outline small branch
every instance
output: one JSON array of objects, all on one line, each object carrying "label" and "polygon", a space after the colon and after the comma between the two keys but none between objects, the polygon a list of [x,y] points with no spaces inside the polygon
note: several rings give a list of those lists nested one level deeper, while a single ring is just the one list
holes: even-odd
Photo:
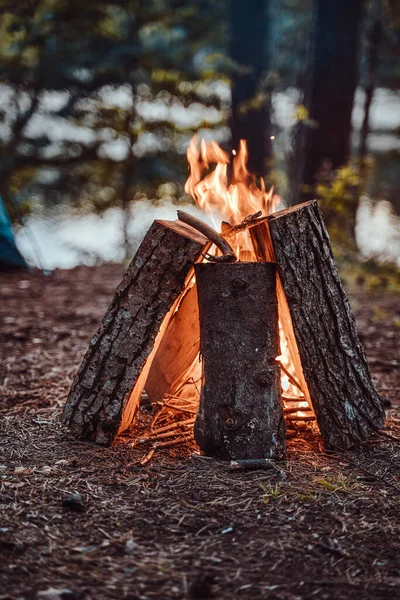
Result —
[{"label": "small branch", "polygon": [[151,437],[158,434],[177,428],[179,426],[193,424],[195,420],[194,418],[190,418],[180,421],[174,422],[172,423],[156,429],[153,429],[149,435]]},{"label": "small branch", "polygon": [[301,412],[312,412],[310,408],[308,407],[293,407],[291,408],[284,408],[284,414],[287,415],[291,414],[296,415],[296,413]]},{"label": "small branch", "polygon": [[155,448],[152,448],[148,453],[146,456],[142,457],[142,458],[140,461],[140,465],[143,466],[147,464],[151,459],[153,456],[155,452]]},{"label": "small branch", "polygon": [[278,362],[281,369],[288,378],[290,382],[293,385],[299,390],[302,392],[304,392],[303,391],[300,385],[293,375],[287,369],[280,360],[276,361]]},{"label": "small branch", "polygon": [[393,368],[399,368],[400,366],[400,362],[399,362],[395,360],[385,360],[377,358],[368,358],[368,362],[370,365],[386,367]]},{"label": "small branch", "polygon": [[171,447],[179,445],[188,441],[185,437],[180,437],[176,439],[164,442],[155,442],[153,446],[154,449],[160,448]]},{"label": "small branch", "polygon": [[290,396],[286,395],[283,393],[282,395],[282,399],[286,402],[297,402],[295,403],[301,402],[305,402],[306,400],[304,396]]},{"label": "small branch", "polygon": [[236,225],[231,225],[224,222],[224,227],[223,231],[224,235],[228,236],[232,236],[261,224],[267,222],[270,216],[262,216],[260,211],[252,215],[247,216],[240,224]]},{"label": "small branch", "polygon": [[210,257],[208,254],[207,258],[216,262],[236,262],[237,260],[236,254],[230,245],[219,233],[202,221],[184,211],[178,210],[178,216],[179,220],[195,229],[204,235],[215,244],[218,249],[222,252],[223,257]]},{"label": "small branch", "polygon": [[266,470],[273,469],[280,471],[271,459],[265,458],[252,458],[254,459],[249,459],[231,460],[229,468],[231,471],[250,470],[262,469]]}]

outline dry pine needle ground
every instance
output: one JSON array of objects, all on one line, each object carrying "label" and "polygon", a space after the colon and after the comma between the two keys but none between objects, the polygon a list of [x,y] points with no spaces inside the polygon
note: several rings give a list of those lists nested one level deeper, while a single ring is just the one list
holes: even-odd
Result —
[{"label": "dry pine needle ground", "polygon": [[[76,368],[120,278],[121,266],[110,265],[54,273],[47,278],[41,274],[0,275],[0,599],[113,598],[139,599],[198,598],[256,599],[335,598],[400,598],[400,411],[396,406],[400,397],[399,341],[400,335],[399,297],[353,293],[352,302],[379,391],[392,401],[384,431],[352,453],[326,456],[322,451],[319,438],[311,433],[289,441],[288,461],[277,470],[232,472],[227,464],[196,455],[190,446],[159,450],[145,466],[139,465],[149,448],[132,447],[132,439],[126,434],[111,450],[74,440],[59,423],[59,415]],[[73,494],[80,494],[77,506],[64,501]],[[152,417],[142,413],[143,426]]]}]

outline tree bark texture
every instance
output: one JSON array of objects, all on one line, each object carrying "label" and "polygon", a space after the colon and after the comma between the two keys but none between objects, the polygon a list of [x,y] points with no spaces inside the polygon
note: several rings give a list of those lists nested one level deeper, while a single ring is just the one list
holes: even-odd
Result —
[{"label": "tree bark texture", "polygon": [[280,373],[276,358],[279,353],[278,318],[275,281],[276,277],[275,265],[271,263],[203,264],[195,265],[200,317],[200,347],[203,364],[202,388],[198,414],[194,428],[195,438],[201,449],[208,454],[224,459],[238,459],[261,458],[283,459],[285,455],[285,426],[280,391]]},{"label": "tree bark texture", "polygon": [[77,437],[95,441],[102,444],[110,444],[118,433],[122,432],[132,423],[140,402],[140,396],[154,355],[163,332],[166,328],[194,263],[207,245],[207,239],[192,228],[177,222],[155,221],[146,235],[121,282],[97,332],[92,340],[73,383],[63,414],[63,420]]},{"label": "tree bark texture", "polygon": [[366,358],[358,337],[355,320],[346,294],[339,278],[326,228],[316,200],[272,215],[268,220],[271,239],[274,250],[278,272],[282,281],[290,312],[302,366],[319,427],[327,448],[346,449],[356,445],[381,426],[385,420],[381,401],[372,381]]}]

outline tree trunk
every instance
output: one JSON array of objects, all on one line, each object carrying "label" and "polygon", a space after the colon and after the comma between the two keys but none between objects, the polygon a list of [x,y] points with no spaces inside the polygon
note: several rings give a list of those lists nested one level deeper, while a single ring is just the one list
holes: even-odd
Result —
[{"label": "tree trunk", "polygon": [[363,0],[314,0],[315,18],[312,59],[309,70],[309,89],[305,90],[304,103],[315,126],[301,127],[305,139],[299,146],[298,161],[303,162],[301,169],[303,189],[292,190],[292,200],[299,202],[315,197],[315,185],[321,172],[330,172],[346,163],[350,153],[351,129],[351,119],[354,95],[358,80],[358,54],[363,11]]},{"label": "tree trunk", "polygon": [[208,454],[224,459],[274,458],[283,460],[285,453],[285,428],[280,391],[280,374],[276,358],[279,352],[277,305],[275,289],[276,273],[275,266],[270,263],[248,263],[220,264],[204,263],[195,265],[198,293],[200,320],[200,344],[203,363],[202,389],[198,414],[195,425],[195,438],[201,449]]},{"label": "tree trunk", "polygon": [[265,162],[270,156],[271,151],[269,138],[270,116],[270,99],[267,95],[262,99],[260,94],[267,90],[262,90],[262,78],[266,76],[269,67],[268,62],[268,25],[267,10],[269,4],[267,0],[252,0],[251,5],[239,0],[231,0],[230,14],[231,18],[231,32],[230,55],[237,65],[232,81],[232,114],[231,119],[232,145],[237,151],[240,139],[246,139],[249,152],[248,167],[251,172],[262,174],[266,171]]},{"label": "tree trunk", "polygon": [[138,408],[141,394],[150,366],[163,332],[166,328],[194,263],[200,256],[207,243],[206,238],[190,227],[177,222],[155,221],[142,242],[115,295],[98,331],[93,338],[73,383],[63,414],[63,420],[77,437],[92,440],[102,444],[110,444],[116,436],[131,424]]},{"label": "tree trunk", "polygon": [[272,215],[268,220],[271,239],[277,266],[287,300],[302,366],[321,433],[328,448],[347,449],[356,445],[381,426],[385,420],[381,401],[372,381],[365,355],[357,334],[356,325],[347,297],[338,275],[328,235],[317,202],[313,201]]},{"label": "tree trunk", "polygon": [[367,83],[365,87],[365,95],[364,114],[360,136],[360,145],[359,154],[361,158],[365,158],[367,151],[367,142],[369,131],[369,115],[376,84],[379,55],[383,32],[382,17],[382,0],[376,0],[373,4],[373,22],[367,34]]}]

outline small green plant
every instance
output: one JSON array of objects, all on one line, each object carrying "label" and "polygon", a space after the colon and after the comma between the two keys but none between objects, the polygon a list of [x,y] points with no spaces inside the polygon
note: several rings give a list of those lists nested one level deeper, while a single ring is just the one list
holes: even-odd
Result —
[{"label": "small green plant", "polygon": [[355,220],[359,199],[364,189],[369,174],[373,166],[373,162],[369,159],[351,161],[346,165],[335,171],[328,164],[320,171],[315,191],[315,195],[320,201],[326,223],[333,241],[350,249],[355,249]]},{"label": "small green plant", "polygon": [[319,477],[314,479],[314,483],[321,488],[329,492],[341,492],[350,494],[359,491],[360,485],[355,479],[353,475],[346,476],[342,474],[339,474],[336,476],[333,475],[328,477]]},{"label": "small green plant", "polygon": [[287,486],[285,489],[281,483],[266,486],[260,482],[260,486],[264,493],[263,494],[262,499],[265,504],[269,504],[272,501],[276,501],[284,498],[294,500],[299,500],[303,502],[317,502],[320,498],[320,493],[309,489],[301,490],[290,490]]},{"label": "small green plant", "polygon": [[267,504],[272,500],[277,500],[285,496],[286,492],[282,488],[282,483],[267,486],[261,483],[260,482],[260,486],[264,493],[262,497],[263,501]]},{"label": "small green plant", "polygon": [[294,492],[293,494],[297,499],[302,501],[305,502],[318,502],[320,499],[320,493],[308,489],[303,492]]}]

